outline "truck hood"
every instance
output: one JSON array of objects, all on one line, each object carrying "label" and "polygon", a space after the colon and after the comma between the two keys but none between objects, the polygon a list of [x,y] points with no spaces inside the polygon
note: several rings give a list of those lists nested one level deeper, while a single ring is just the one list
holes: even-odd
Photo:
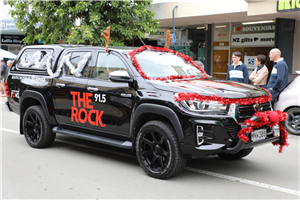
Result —
[{"label": "truck hood", "polygon": [[250,98],[254,97],[267,96],[268,94],[267,92],[256,87],[252,85],[248,84],[225,80],[221,79],[212,78],[208,78],[203,80],[193,80],[185,81],[187,80],[179,81],[171,81],[169,80],[165,81],[161,81],[151,80],[152,85],[156,88],[160,90],[170,91],[176,93],[184,92],[197,93],[204,96],[210,96],[214,95],[225,98]]}]

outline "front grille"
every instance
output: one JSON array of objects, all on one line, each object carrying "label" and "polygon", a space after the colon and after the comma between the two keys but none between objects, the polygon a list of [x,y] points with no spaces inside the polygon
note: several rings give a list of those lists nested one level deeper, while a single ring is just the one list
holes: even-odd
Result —
[{"label": "front grille", "polygon": [[[247,119],[251,118],[254,114],[255,113],[254,108],[254,104],[250,105],[239,105],[238,107],[237,116],[237,120],[240,122],[242,122]],[[271,106],[270,103],[263,103],[265,104],[261,104],[262,108],[262,111],[267,111],[271,110]]]},{"label": "front grille", "polygon": [[[238,122],[241,123],[243,123],[246,119],[250,119],[255,113],[254,106],[253,108],[254,103],[253,105],[239,105],[237,108],[237,113],[236,117]],[[228,132],[231,136],[233,139],[237,140],[239,139],[237,135],[240,130],[241,130],[241,126],[237,124],[233,124],[231,125],[227,125],[226,128]],[[261,104],[262,108],[261,112],[262,111],[267,111],[271,110],[271,106],[270,103]],[[271,128],[266,125],[253,130],[262,129],[267,129],[267,133],[271,132],[272,130],[272,128]]]},{"label": "front grille", "polygon": [[[229,133],[234,140],[238,140],[239,139],[238,134],[238,133],[241,129],[242,128],[238,125],[230,125],[226,126],[226,128]],[[271,132],[272,130],[272,128],[266,125],[258,128],[255,128],[253,131],[260,129],[266,129],[267,133],[267,134]]]}]

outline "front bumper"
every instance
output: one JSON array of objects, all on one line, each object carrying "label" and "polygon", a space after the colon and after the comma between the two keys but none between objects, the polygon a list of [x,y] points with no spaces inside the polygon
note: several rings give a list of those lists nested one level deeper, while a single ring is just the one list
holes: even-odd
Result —
[{"label": "front bumper", "polygon": [[[183,153],[189,155],[193,158],[198,158],[205,157],[211,155],[215,155],[220,153],[224,153],[233,154],[238,152],[243,149],[249,148],[262,145],[268,143],[276,142],[282,139],[280,135],[276,135],[274,129],[266,126],[260,128],[265,128],[267,131],[267,135],[265,139],[260,140],[256,141],[252,141],[250,134],[246,135],[249,137],[249,141],[245,143],[239,138],[238,138],[237,134],[242,127],[233,120],[226,118],[221,118],[218,120],[203,120],[195,119],[189,120],[191,127],[193,127],[188,130],[184,130],[185,137],[181,142],[181,149]],[[203,127],[203,135],[200,137],[196,134],[198,125]]]}]

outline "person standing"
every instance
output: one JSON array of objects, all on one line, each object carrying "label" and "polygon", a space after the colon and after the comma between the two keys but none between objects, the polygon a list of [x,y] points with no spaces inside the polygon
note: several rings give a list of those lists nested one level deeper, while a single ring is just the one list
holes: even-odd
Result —
[{"label": "person standing", "polygon": [[7,96],[5,94],[5,88],[6,72],[8,67],[6,65],[3,58],[1,57],[0,58],[1,77],[1,81],[0,85],[1,89],[1,93],[2,97],[3,97]]},{"label": "person standing", "polygon": [[232,56],[232,60],[233,62],[228,68],[227,77],[226,75],[226,80],[236,81],[239,82],[248,83],[249,81],[249,77],[248,70],[246,65],[240,61],[241,57],[241,53],[237,51],[238,52],[233,52]]},{"label": "person standing", "polygon": [[269,75],[268,69],[265,65],[266,60],[266,56],[262,54],[258,54],[255,60],[255,62],[257,66],[255,70],[253,71],[249,77],[250,81],[252,81],[254,86],[259,87],[261,87],[267,89],[267,83],[268,73]]},{"label": "person standing", "polygon": [[8,66],[6,73],[6,80],[8,76],[8,74],[13,63],[13,60],[8,60],[7,63],[7,68]]},{"label": "person standing", "polygon": [[273,69],[272,70],[267,87],[268,91],[271,93],[272,97],[271,103],[273,108],[274,108],[274,104],[278,95],[279,95],[282,90],[286,87],[288,80],[288,67],[286,63],[281,56],[281,51],[277,48],[275,48],[270,51],[269,56],[271,61],[274,61]]}]

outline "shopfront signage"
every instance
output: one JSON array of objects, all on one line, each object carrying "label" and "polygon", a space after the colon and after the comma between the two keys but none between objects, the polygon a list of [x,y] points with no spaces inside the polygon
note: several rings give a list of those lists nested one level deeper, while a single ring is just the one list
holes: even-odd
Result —
[{"label": "shopfront signage", "polygon": [[[167,30],[168,30],[170,29],[160,29],[158,30],[153,34],[146,33],[145,36],[145,38],[166,38],[166,34]],[[179,30],[175,30],[176,37],[178,38],[179,32]],[[170,30],[171,35],[172,33],[173,35],[173,30]]]},{"label": "shopfront signage", "polygon": [[231,46],[234,47],[240,47],[259,46],[274,46],[275,38],[275,33],[257,33],[255,34],[246,34],[232,35],[231,38]]},{"label": "shopfront signage", "polygon": [[4,44],[21,44],[24,38],[24,36],[22,35],[1,35],[1,43]]},{"label": "shopfront signage", "polygon": [[264,24],[256,25],[237,25],[233,26],[233,34],[238,34],[253,33],[270,32],[274,32],[276,27],[274,23],[270,24],[262,25]]},{"label": "shopfront signage", "polygon": [[300,11],[300,0],[278,0],[277,3],[277,12],[283,12],[296,11]]}]

